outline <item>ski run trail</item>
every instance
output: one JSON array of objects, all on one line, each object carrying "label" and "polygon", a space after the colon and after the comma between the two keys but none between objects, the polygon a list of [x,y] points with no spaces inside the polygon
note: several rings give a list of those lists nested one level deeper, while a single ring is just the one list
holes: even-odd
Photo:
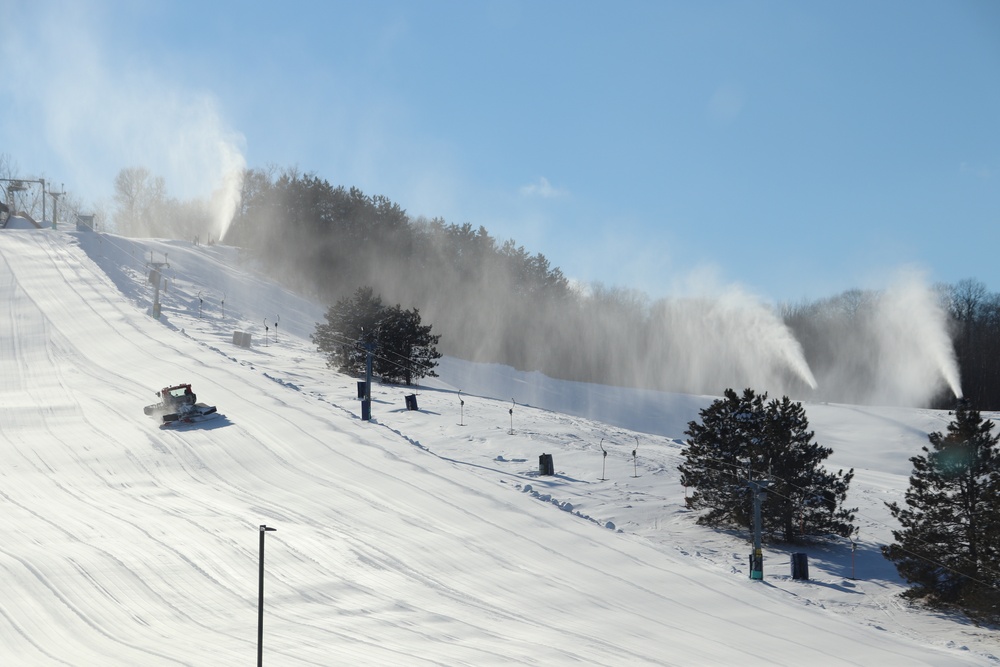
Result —
[{"label": "ski run trail", "polygon": [[[264,594],[263,663],[288,666],[631,665],[1000,665],[1000,631],[909,605],[898,596],[905,587],[879,552],[894,525],[883,503],[902,500],[911,464],[932,431],[947,429],[947,411],[804,404],[818,443],[833,448],[830,467],[857,469],[848,504],[859,508],[856,552],[847,540],[802,547],[764,545],[764,581],[748,580],[748,535],[697,526],[677,474],[685,428],[713,398],[563,382],[501,366],[442,359],[438,373],[414,388],[372,384],[372,420],[363,422],[356,378],[334,372],[309,339],[326,306],[295,296],[246,265],[235,248],[52,230],[0,231],[0,561],[0,665],[249,665],[257,653],[259,526],[266,523]],[[141,410],[162,387],[191,382],[199,400],[219,408],[216,420],[163,430]],[[153,318],[150,262],[162,263],[161,316]],[[808,553],[810,580],[791,579],[790,556]],[[555,475],[539,475],[539,455],[552,454]],[[234,346],[234,332],[250,333],[250,346]],[[406,410],[406,396],[415,395],[419,409]]]}]

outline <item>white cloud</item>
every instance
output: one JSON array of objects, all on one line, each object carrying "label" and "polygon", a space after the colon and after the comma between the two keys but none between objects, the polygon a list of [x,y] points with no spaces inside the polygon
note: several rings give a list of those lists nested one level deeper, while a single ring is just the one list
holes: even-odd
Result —
[{"label": "white cloud", "polygon": [[567,196],[569,192],[554,187],[546,177],[539,177],[537,181],[523,186],[519,190],[521,195],[527,197],[554,198]]}]

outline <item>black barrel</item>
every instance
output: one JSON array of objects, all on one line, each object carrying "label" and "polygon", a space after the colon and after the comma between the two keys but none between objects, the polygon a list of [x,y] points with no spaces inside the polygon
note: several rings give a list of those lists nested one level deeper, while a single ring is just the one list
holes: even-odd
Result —
[{"label": "black barrel", "polygon": [[791,556],[791,575],[794,580],[809,580],[808,563],[808,555],[805,553],[793,553]]}]

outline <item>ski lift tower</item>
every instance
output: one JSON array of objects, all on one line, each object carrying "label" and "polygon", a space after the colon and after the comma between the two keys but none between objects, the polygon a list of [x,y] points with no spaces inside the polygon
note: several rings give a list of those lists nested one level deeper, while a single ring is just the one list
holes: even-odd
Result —
[{"label": "ski lift tower", "polygon": [[52,229],[55,230],[57,229],[57,218],[58,220],[57,212],[59,197],[63,196],[67,193],[64,190],[64,184],[63,187],[63,191],[56,192],[50,191],[48,194],[54,199],[53,210]]},{"label": "ski lift tower", "polygon": [[8,184],[6,188],[7,193],[6,218],[2,221],[5,228],[9,220],[17,214],[17,208],[15,198],[17,192],[25,191],[27,188],[21,181],[10,179],[0,179],[0,181],[6,181]]},{"label": "ski lift tower", "polygon": [[44,225],[46,214],[45,198],[46,192],[44,179],[30,179],[20,178],[12,179],[0,179],[0,182],[7,183],[7,190],[11,217],[16,213],[16,203],[13,198],[13,193],[17,192],[26,191],[28,188],[27,183],[37,183],[41,185],[42,191],[42,222]]},{"label": "ski lift tower", "polygon": [[761,535],[762,530],[761,503],[766,498],[769,481],[757,481],[749,480],[748,489],[753,495],[753,551],[750,555],[750,580],[763,580],[762,540]]},{"label": "ski lift tower", "polygon": [[154,287],[154,295],[152,309],[152,315],[155,319],[159,319],[161,311],[160,297],[161,271],[164,267],[169,268],[170,264],[166,261],[167,257],[164,254],[164,262],[159,262],[151,261],[146,264],[150,269],[148,280]]}]

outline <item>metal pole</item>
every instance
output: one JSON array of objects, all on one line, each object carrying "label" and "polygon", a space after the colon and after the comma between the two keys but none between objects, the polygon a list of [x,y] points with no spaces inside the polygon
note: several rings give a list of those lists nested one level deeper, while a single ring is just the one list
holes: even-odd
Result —
[{"label": "metal pole", "polygon": [[366,365],[365,398],[369,411],[369,418],[370,420],[371,404],[371,389],[373,370],[373,361],[374,343],[368,340],[365,344],[366,354]]},{"label": "metal pole", "polygon": [[269,531],[276,531],[276,528],[260,525],[259,529],[260,533],[259,554],[259,590],[258,613],[258,630],[257,653],[257,663],[258,667],[262,667],[262,651],[263,629],[264,571],[264,555],[265,533]]},{"label": "metal pole", "polygon": [[857,544],[852,540],[851,542],[852,564],[852,575],[851,579],[856,581],[856,564],[855,557]]},{"label": "metal pole", "polygon": [[366,378],[365,397],[370,405],[371,399],[371,388],[373,369],[373,344],[369,342],[366,345]]},{"label": "metal pole", "polygon": [[638,477],[637,472],[637,451],[639,444],[638,438],[635,436],[636,444],[636,448],[632,451],[634,467],[634,473],[633,477]]},{"label": "metal pole", "polygon": [[603,437],[600,444],[603,455],[602,462],[602,476],[599,481],[606,481],[605,473],[606,467],[606,463],[607,451],[603,447]]},{"label": "metal pole", "polygon": [[750,578],[754,580],[763,580],[763,565],[761,539],[762,522],[761,515],[761,502],[765,494],[763,491],[769,483],[765,481],[759,482],[754,481],[750,481],[749,486],[753,495],[753,552],[751,555],[751,565]]},{"label": "metal pole", "polygon": [[53,192],[51,190],[48,194],[52,197],[54,201],[53,208],[53,212],[52,229],[55,230],[57,229],[58,217],[58,202],[60,197],[66,194],[64,190],[64,184],[63,186],[63,191]]}]

